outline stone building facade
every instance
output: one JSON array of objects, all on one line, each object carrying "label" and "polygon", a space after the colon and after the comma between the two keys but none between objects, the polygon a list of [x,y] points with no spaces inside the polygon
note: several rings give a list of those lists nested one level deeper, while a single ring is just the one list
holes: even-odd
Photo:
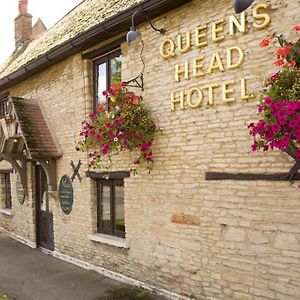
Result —
[{"label": "stone building facade", "polygon": [[[97,232],[97,179],[85,176],[88,169],[87,156],[74,150],[83,119],[93,110],[93,61],[100,56],[90,57],[100,49],[104,49],[124,35],[126,31],[117,33],[98,43],[94,43],[42,70],[2,89],[12,97],[21,97],[28,101],[38,100],[48,125],[62,151],[62,155],[56,161],[57,186],[63,175],[73,175],[70,161],[82,163],[79,173],[83,181],[75,177],[73,184],[74,201],[71,213],[66,215],[61,208],[57,189],[46,192],[53,221],[54,243],[50,250],[53,255],[135,284],[141,284],[166,295],[171,299],[261,300],[265,299],[292,300],[300,299],[300,201],[299,182],[258,180],[209,180],[208,173],[270,173],[287,172],[294,162],[282,152],[252,153],[250,149],[251,142],[246,124],[257,119],[256,103],[263,78],[274,71],[273,62],[274,48],[263,49],[258,46],[263,38],[275,32],[288,34],[292,38],[291,28],[299,23],[299,1],[257,1],[242,15],[235,15],[230,1],[204,1],[192,0],[157,15],[150,21],[158,28],[164,28],[168,31],[164,36],[151,28],[148,22],[137,19],[144,49],[139,38],[130,43],[121,42],[122,64],[122,79],[126,81],[136,76],[143,67],[140,52],[145,63],[144,78],[144,91],[136,89],[136,93],[141,93],[159,128],[154,141],[154,168],[150,174],[143,172],[124,178],[125,239],[104,237]],[[32,159],[27,161],[27,174],[28,190],[21,204],[16,181],[19,174],[8,164],[1,161],[1,169],[11,171],[11,193],[12,205],[8,214],[4,207],[0,211],[0,229],[35,248],[37,240],[36,197],[36,175],[38,162]],[[21,56],[2,70],[1,79],[30,62]],[[114,158],[113,171],[127,171],[130,154],[125,153]],[[138,1],[125,1],[127,10],[140,8]],[[30,43],[38,44],[39,40],[54,34],[49,30]],[[81,5],[99,5],[97,1],[87,0]],[[29,58],[34,48],[29,44],[27,49]],[[112,16],[124,13],[112,11]]]}]

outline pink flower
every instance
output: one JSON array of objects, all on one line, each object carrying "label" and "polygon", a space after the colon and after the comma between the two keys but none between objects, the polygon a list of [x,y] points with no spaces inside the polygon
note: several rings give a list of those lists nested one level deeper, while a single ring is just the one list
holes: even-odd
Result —
[{"label": "pink flower", "polygon": [[286,120],[285,116],[278,116],[278,118],[277,119],[279,124],[281,125],[285,125],[286,124]]},{"label": "pink flower", "polygon": [[268,151],[269,150],[269,146],[268,145],[264,145],[263,150],[264,151]]},{"label": "pink flower", "polygon": [[286,113],[289,115],[293,115],[296,111],[296,107],[295,103],[289,103],[286,109]]},{"label": "pink flower", "polygon": [[253,151],[257,151],[258,149],[258,144],[256,140],[251,146],[252,150]]},{"label": "pink flower", "polygon": [[117,118],[114,120],[114,124],[122,124],[124,121],[124,119],[122,118]]},{"label": "pink flower", "polygon": [[152,143],[150,142],[145,142],[141,144],[141,150],[144,151],[145,151],[151,147]]},{"label": "pink flower", "polygon": [[112,140],[116,137],[114,133],[113,133],[111,130],[108,134],[111,140]]},{"label": "pink flower", "polygon": [[108,144],[104,144],[101,149],[103,155],[105,155],[109,152],[110,146]]},{"label": "pink flower", "polygon": [[273,103],[273,99],[269,97],[266,97],[264,100],[265,104],[269,105]]},{"label": "pink flower", "polygon": [[279,71],[275,73],[271,76],[271,80],[274,81],[277,79],[281,72]]},{"label": "pink flower", "polygon": [[96,118],[96,115],[93,113],[89,114],[88,117],[92,119]]},{"label": "pink flower", "polygon": [[293,135],[296,139],[299,143],[300,141],[300,131],[298,128],[293,134]]},{"label": "pink flower", "polygon": [[281,128],[279,124],[273,124],[271,127],[273,132],[278,133],[276,132],[280,131]]},{"label": "pink flower", "polygon": [[138,133],[134,133],[133,136],[134,139],[139,139],[140,135]]}]

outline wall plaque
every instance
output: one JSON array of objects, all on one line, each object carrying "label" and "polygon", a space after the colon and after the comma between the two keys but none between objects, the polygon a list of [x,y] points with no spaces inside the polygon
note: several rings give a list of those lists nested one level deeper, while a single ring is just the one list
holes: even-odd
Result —
[{"label": "wall plaque", "polygon": [[69,176],[65,175],[61,178],[59,186],[59,196],[60,204],[62,209],[65,214],[70,214],[72,210],[73,202],[73,191],[72,182]]}]

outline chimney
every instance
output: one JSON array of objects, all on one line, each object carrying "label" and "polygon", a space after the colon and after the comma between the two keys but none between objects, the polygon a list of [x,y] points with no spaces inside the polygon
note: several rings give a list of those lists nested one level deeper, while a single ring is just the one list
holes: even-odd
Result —
[{"label": "chimney", "polygon": [[15,44],[16,48],[18,48],[24,44],[25,44],[31,40],[32,36],[32,15],[28,13],[27,8],[28,4],[28,0],[19,0],[18,9],[20,14],[16,17],[15,22]]}]

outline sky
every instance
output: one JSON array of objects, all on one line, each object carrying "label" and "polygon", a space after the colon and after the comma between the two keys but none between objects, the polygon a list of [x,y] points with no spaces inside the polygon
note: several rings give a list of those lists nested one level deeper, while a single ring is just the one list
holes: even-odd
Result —
[{"label": "sky", "polygon": [[[43,21],[47,28],[51,27],[73,8],[83,0],[28,0],[28,11],[33,17],[33,26],[39,17]],[[14,20],[18,13],[18,0],[0,0],[1,7],[0,8],[0,65],[7,58],[8,58],[13,51],[15,47],[14,40]]]}]

